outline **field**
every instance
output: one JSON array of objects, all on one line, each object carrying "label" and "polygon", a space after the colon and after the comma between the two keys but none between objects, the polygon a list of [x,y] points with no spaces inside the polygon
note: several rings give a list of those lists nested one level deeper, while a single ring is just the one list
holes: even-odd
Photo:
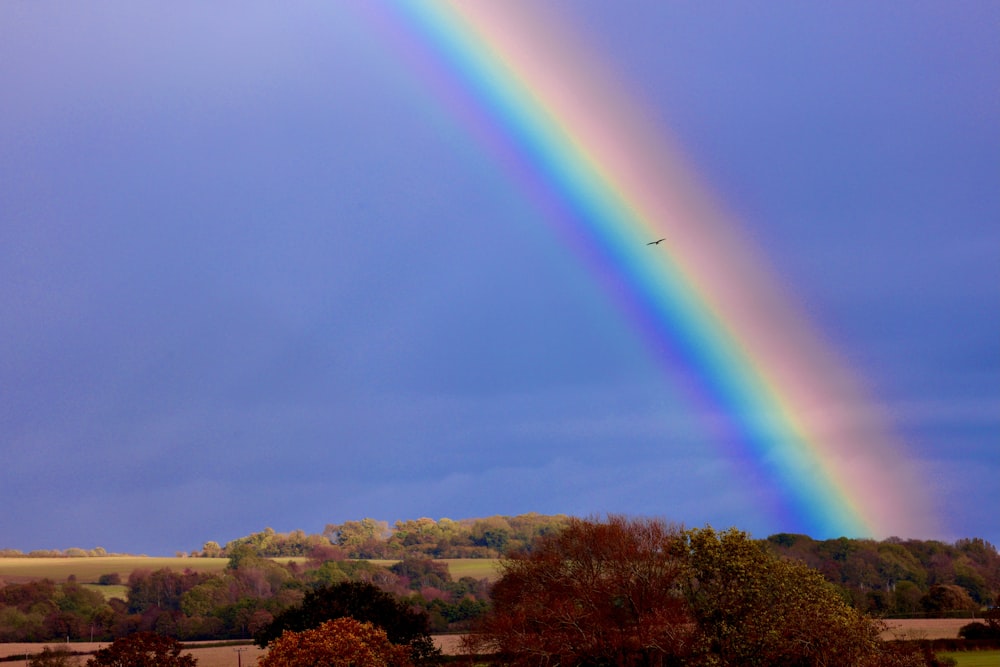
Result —
[{"label": "field", "polygon": [[497,567],[498,563],[498,559],[443,559],[439,562],[447,563],[452,579],[456,580],[467,576],[476,579],[487,579],[490,581],[494,581],[499,577]]},{"label": "field", "polygon": [[951,652],[943,652],[938,654],[939,657],[950,657],[956,660],[958,667],[995,667],[1000,666],[1000,651],[994,651]]},{"label": "field", "polygon": [[[199,667],[235,667],[240,664],[244,667],[251,667],[256,664],[258,657],[263,654],[265,650],[253,645],[244,645],[240,646],[219,646],[185,649],[183,653],[189,653],[197,659]],[[44,647],[56,648],[66,645],[49,642],[51,643],[0,644],[0,659],[8,658],[17,656],[22,658],[26,655],[33,655],[41,652]],[[74,652],[91,653],[107,645],[106,643],[85,643],[69,643],[69,648]],[[20,660],[10,662],[0,662],[0,665],[21,665]],[[83,665],[87,661],[87,656],[79,656],[79,664]],[[244,649],[237,654],[236,648]]]},{"label": "field", "polygon": [[[188,569],[199,572],[221,572],[228,565],[228,558],[188,558],[132,556],[108,556],[104,557],[53,558],[0,558],[0,580],[23,582],[33,579],[46,578],[59,582],[67,580],[71,575],[75,575],[79,583],[96,583],[102,575],[117,573],[123,582],[127,581],[129,574],[136,569],[154,570],[165,568],[181,571]],[[496,580],[496,559],[444,559],[439,562],[446,563],[453,578],[457,580],[464,576]],[[274,558],[275,561],[283,563],[288,561],[305,562],[305,558]],[[377,560],[371,562],[387,566],[397,562],[393,560]]]},{"label": "field", "polygon": [[881,634],[883,639],[892,640],[896,639],[903,640],[926,640],[957,638],[959,629],[973,620],[970,619],[885,619],[888,629]]},{"label": "field", "polygon": [[[252,667],[265,650],[254,645],[198,647],[195,643],[191,648],[186,648],[183,653],[189,653],[197,659],[199,667],[235,667],[240,664],[244,667]],[[41,652],[45,645],[55,649],[63,644],[51,643],[0,643],[0,660],[16,656],[22,658],[26,655],[33,655]],[[458,653],[459,635],[442,635],[434,637],[436,643],[445,654],[453,655]],[[104,647],[106,643],[84,643],[70,643],[69,648],[74,652],[89,653]],[[11,662],[0,662],[0,665],[20,665],[20,660]],[[86,657],[80,656],[80,665],[86,661]],[[236,648],[243,649],[237,654]]]},{"label": "field", "polygon": [[138,569],[156,570],[166,568],[182,571],[186,569],[201,572],[221,572],[229,562],[227,558],[193,558],[126,556],[100,556],[102,557],[52,558],[0,558],[0,579],[16,582],[21,582],[33,579],[46,578],[59,582],[64,581],[74,574],[80,583],[96,583],[102,575],[116,573],[126,582],[131,572]]},{"label": "field", "polygon": [[[190,653],[197,658],[199,667],[227,667],[241,665],[245,667],[252,667],[265,650],[253,645],[217,646],[200,648],[196,647],[185,649],[185,653]],[[946,652],[938,655],[954,658],[958,663],[958,667],[997,667],[1000,663],[1000,651],[979,651],[977,652]],[[0,644],[0,659],[28,654],[34,654],[40,652],[44,646],[55,647],[59,644]],[[443,635],[435,637],[435,641],[446,655],[458,655],[459,635]],[[75,643],[70,645],[73,651],[91,652],[104,646],[104,644]],[[21,664],[16,662],[0,664]],[[237,654],[236,648],[243,649]],[[81,657],[80,662],[84,662],[85,658]]]}]

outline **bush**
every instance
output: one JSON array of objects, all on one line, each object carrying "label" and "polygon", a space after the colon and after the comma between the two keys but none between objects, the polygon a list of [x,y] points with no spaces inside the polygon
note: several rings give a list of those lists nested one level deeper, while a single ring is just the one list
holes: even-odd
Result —
[{"label": "bush", "polygon": [[961,637],[968,640],[979,640],[1000,639],[1000,626],[990,625],[980,622],[973,622],[961,627],[958,634]]},{"label": "bush", "polygon": [[191,654],[181,655],[182,646],[177,640],[150,632],[139,632],[115,640],[109,647],[97,651],[94,657],[86,662],[86,667],[196,667],[197,661]]},{"label": "bush", "polygon": [[323,623],[319,627],[301,632],[287,631],[272,643],[268,652],[259,662],[260,667],[312,667],[319,664],[328,667],[410,667],[408,647],[394,644],[389,641],[385,631],[368,623],[363,623],[352,618],[340,618]]}]

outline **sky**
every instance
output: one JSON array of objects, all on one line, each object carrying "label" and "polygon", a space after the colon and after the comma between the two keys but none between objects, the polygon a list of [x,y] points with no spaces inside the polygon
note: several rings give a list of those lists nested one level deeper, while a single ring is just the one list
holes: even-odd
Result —
[{"label": "sky", "polygon": [[[775,486],[714,438],[709,423],[598,273],[547,218],[551,215],[413,55],[435,45],[390,4],[376,12],[360,3],[111,3],[85,6],[55,2],[0,3],[0,479],[0,548],[29,550],[76,547],[168,555],[263,530],[321,532],[327,524],[360,519],[466,518],[530,512],[584,516],[615,512],[747,530],[756,536],[809,530],[775,509]],[[992,2],[684,3],[550,0],[544,4],[552,28],[572,34],[655,123],[656,132],[764,261],[790,303],[864,388],[864,396],[886,417],[927,519],[903,538],[1000,540],[1000,139],[1000,6]]]}]

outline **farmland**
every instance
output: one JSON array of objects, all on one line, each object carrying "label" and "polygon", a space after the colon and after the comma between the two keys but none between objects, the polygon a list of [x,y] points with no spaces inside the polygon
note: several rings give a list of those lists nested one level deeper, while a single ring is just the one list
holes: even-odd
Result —
[{"label": "farmland", "polygon": [[939,618],[928,618],[924,619],[885,619],[887,629],[880,635],[884,640],[928,640],[957,638],[959,629],[963,626],[973,621],[969,619]]},{"label": "farmland", "polygon": [[102,575],[118,574],[124,582],[134,570],[154,570],[165,568],[182,571],[188,569],[198,572],[219,572],[225,569],[229,559],[223,558],[193,558],[125,556],[71,557],[19,558],[0,558],[0,579],[8,581],[19,582],[42,578],[47,578],[58,582],[65,581],[72,575],[81,583],[97,582]]},{"label": "farmland", "polygon": [[[47,578],[57,582],[65,581],[72,575],[81,583],[96,583],[102,575],[117,574],[125,581],[134,570],[154,570],[165,568],[177,571],[190,570],[201,573],[214,573],[223,571],[230,562],[225,558],[149,557],[143,556],[103,556],[74,558],[64,557],[38,558],[0,558],[0,580],[22,582],[34,579]],[[466,576],[481,579],[495,580],[497,559],[443,559],[438,562],[446,563],[454,580]],[[398,561],[392,560],[372,560],[374,564],[388,566]],[[304,561],[304,558],[273,558],[276,562]]]}]

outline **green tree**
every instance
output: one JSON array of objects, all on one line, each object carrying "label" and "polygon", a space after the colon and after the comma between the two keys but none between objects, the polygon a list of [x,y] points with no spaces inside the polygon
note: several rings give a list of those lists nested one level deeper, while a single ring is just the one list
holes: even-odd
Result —
[{"label": "green tree", "polygon": [[106,648],[98,650],[93,657],[86,662],[86,667],[195,667],[197,660],[189,654],[181,655],[182,646],[177,640],[150,632],[141,632],[119,638]]},{"label": "green tree", "polygon": [[471,530],[471,536],[474,544],[484,547],[499,554],[504,550],[512,534],[513,530],[505,517],[495,516],[476,521]]},{"label": "green tree", "polygon": [[360,546],[370,541],[377,540],[385,540],[389,535],[388,523],[370,518],[366,518],[359,521],[348,521],[340,525],[328,524],[324,533],[333,543],[347,548]]},{"label": "green tree", "polygon": [[755,666],[879,665],[887,649],[879,638],[880,626],[848,605],[819,573],[801,564],[776,558],[742,532],[734,529],[722,532],[705,528],[687,531],[682,557],[687,563],[687,576],[683,588],[696,629],[692,664]]}]

